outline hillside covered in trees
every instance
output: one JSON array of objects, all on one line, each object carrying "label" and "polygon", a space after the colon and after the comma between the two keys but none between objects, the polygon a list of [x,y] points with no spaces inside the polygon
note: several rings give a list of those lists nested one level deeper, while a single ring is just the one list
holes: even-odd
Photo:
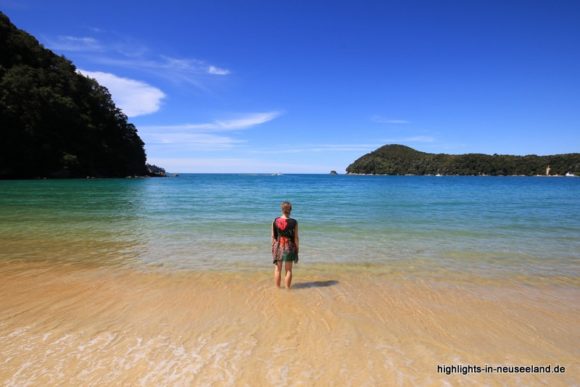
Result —
[{"label": "hillside covered in trees", "polygon": [[570,172],[580,177],[580,153],[543,156],[531,155],[522,156],[506,155],[467,154],[457,155],[424,153],[403,145],[386,145],[361,157],[346,168],[347,173],[356,174],[372,174],[403,175],[407,174],[422,175],[436,174],[449,175],[545,175],[547,167],[550,166],[550,175],[563,175]]},{"label": "hillside covered in trees", "polygon": [[146,167],[146,158],[143,142],[138,135],[135,126],[127,121],[126,115],[115,106],[107,89],[101,86],[94,80],[77,73],[75,66],[68,60],[43,47],[33,36],[15,27],[6,15],[0,12],[0,178],[71,177],[118,177],[152,174]]}]

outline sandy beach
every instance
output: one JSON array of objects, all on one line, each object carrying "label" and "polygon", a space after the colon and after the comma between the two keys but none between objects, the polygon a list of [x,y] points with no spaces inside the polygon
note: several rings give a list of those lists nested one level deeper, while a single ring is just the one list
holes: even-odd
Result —
[{"label": "sandy beach", "polygon": [[[580,330],[578,324],[580,290],[577,284],[521,286],[489,283],[409,280],[397,275],[348,270],[326,271],[305,267],[296,271],[294,288],[289,291],[272,287],[271,272],[172,272],[66,266],[59,268],[50,265],[12,262],[1,265],[0,274],[0,380],[6,385],[100,385],[104,384],[157,385],[337,385],[415,385],[533,384],[572,385],[578,381]],[[512,366],[565,366],[564,373],[439,373],[437,365]]]},{"label": "sandy beach", "polygon": [[[580,1],[200,1],[162,2],[5,0],[0,9],[0,387],[159,386],[209,387],[314,386],[328,387],[453,386],[580,386],[580,146],[578,104],[580,97]],[[292,287],[276,288],[273,264],[295,262]]]}]

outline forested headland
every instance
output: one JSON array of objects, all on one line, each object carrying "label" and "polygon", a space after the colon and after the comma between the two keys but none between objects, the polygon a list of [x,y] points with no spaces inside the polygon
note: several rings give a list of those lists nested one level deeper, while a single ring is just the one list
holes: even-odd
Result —
[{"label": "forested headland", "polygon": [[0,12],[0,178],[85,177],[117,177],[155,175],[146,165],[146,156],[143,143],[134,125],[128,122],[127,116],[115,105],[108,90],[94,80],[79,74],[73,63],[45,48],[31,35],[13,25],[7,16]]},{"label": "forested headland", "polygon": [[542,156],[534,155],[519,156],[511,155],[463,154],[459,155],[447,154],[437,154],[421,152],[407,146],[393,144],[383,146],[361,157],[347,167],[346,172],[350,174],[423,175],[489,175],[493,176],[524,175],[529,176],[551,174],[549,175],[557,175],[573,174],[580,177],[580,153],[563,154]]}]

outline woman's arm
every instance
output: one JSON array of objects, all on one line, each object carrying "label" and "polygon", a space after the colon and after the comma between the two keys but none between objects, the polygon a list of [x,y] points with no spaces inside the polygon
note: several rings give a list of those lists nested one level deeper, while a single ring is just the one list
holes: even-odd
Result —
[{"label": "woman's arm", "polygon": [[298,229],[298,225],[296,222],[295,233],[295,243],[297,251],[297,254],[299,251],[299,236]]}]

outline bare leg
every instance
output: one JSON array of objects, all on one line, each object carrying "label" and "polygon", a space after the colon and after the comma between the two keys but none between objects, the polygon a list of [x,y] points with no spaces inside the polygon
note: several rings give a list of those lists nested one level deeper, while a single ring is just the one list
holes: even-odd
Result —
[{"label": "bare leg", "polygon": [[288,261],[286,262],[285,263],[285,273],[286,271],[285,278],[285,285],[287,289],[290,289],[291,285],[292,277],[292,269],[293,263],[292,261]]},{"label": "bare leg", "polygon": [[274,276],[276,287],[280,288],[281,282],[281,281],[282,261],[277,261],[276,264],[274,271]]}]

